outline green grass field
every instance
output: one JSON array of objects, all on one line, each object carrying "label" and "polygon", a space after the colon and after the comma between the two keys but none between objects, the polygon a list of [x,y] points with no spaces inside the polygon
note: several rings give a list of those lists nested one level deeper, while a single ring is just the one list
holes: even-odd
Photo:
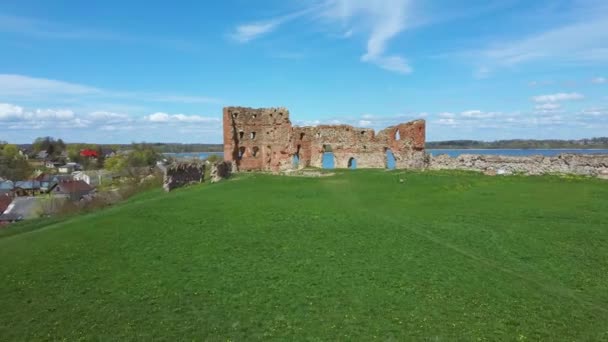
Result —
[{"label": "green grass field", "polygon": [[441,172],[409,173],[359,170],[339,172],[334,177],[302,178],[247,174],[226,182],[183,189],[167,194],[153,190],[107,210],[52,222],[43,229],[21,228],[24,233],[0,237],[0,340],[193,340],[242,341],[275,339],[280,340],[500,340],[589,341],[608,340],[608,181],[551,177],[490,177],[469,173]]}]

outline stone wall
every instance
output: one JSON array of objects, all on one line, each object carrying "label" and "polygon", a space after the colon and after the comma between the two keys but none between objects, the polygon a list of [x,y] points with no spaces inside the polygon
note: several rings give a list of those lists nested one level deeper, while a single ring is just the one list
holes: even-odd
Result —
[{"label": "stone wall", "polygon": [[220,180],[229,178],[232,172],[233,167],[233,163],[224,161],[223,162],[219,162],[211,164],[210,178],[212,183],[220,182]]},{"label": "stone wall", "polygon": [[553,157],[535,156],[517,157],[507,156],[479,155],[465,154],[454,158],[447,155],[442,155],[429,158],[429,163],[428,168],[433,170],[448,169],[471,170],[484,172],[490,174],[503,174],[522,173],[532,175],[551,173],[574,174],[602,177],[608,173],[608,155],[587,155],[565,154]]},{"label": "stone wall", "polygon": [[205,164],[200,162],[179,162],[168,166],[164,174],[163,188],[168,192],[174,189],[191,184],[193,184],[204,182]]},{"label": "stone wall", "polygon": [[257,170],[272,171],[294,169],[294,156],[299,160],[297,168],[303,168],[308,166],[321,167],[324,152],[329,150],[333,151],[335,168],[347,168],[354,160],[358,168],[383,168],[387,166],[386,153],[389,149],[394,155],[397,168],[423,168],[426,164],[426,155],[424,151],[425,139],[425,120],[419,120],[386,128],[377,134],[373,129],[355,127],[347,125],[324,125],[312,127],[304,127],[292,126],[289,117],[289,111],[284,108],[257,109],[238,107],[226,107],[223,114],[224,134],[224,157],[226,161],[234,161],[239,171]]}]

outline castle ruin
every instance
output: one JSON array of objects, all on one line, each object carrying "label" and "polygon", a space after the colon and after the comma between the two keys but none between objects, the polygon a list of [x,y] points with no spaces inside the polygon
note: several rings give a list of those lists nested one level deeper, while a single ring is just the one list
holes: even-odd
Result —
[{"label": "castle ruin", "polygon": [[225,107],[223,114],[224,159],[235,163],[239,171],[280,171],[308,167],[322,167],[324,152],[333,152],[335,168],[347,168],[354,164],[360,168],[387,168],[387,151],[392,152],[395,160],[395,167],[402,169],[415,169],[424,168],[426,163],[425,142],[425,120],[418,120],[389,127],[376,133],[373,129],[355,127],[348,125],[323,125],[312,127],[304,127],[292,126],[289,117],[289,111],[284,108],[272,108],[256,109],[240,107]]}]

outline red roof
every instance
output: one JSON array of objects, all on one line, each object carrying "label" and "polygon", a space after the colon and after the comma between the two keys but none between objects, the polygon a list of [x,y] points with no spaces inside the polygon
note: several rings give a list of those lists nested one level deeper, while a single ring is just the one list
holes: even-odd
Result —
[{"label": "red roof", "polygon": [[68,194],[75,193],[86,193],[91,191],[94,189],[90,185],[83,181],[62,181],[57,184],[56,190],[62,193]]},{"label": "red roof", "polygon": [[8,207],[12,202],[12,198],[8,195],[4,194],[5,195],[0,195],[0,214],[2,214]]},{"label": "red roof", "polygon": [[89,149],[85,149],[80,152],[80,154],[81,156],[86,157],[91,157],[98,158],[99,156],[98,152],[94,150]]}]

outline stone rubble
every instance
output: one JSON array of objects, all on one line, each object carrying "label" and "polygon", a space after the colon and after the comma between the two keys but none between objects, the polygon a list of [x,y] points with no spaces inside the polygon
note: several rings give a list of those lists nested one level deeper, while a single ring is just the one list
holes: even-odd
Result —
[{"label": "stone rubble", "polygon": [[529,175],[552,174],[572,174],[603,177],[608,174],[608,155],[596,155],[562,154],[554,157],[540,156],[524,156],[520,157],[512,156],[483,155],[465,154],[456,157],[452,157],[445,155],[431,156],[429,159],[428,169],[433,170],[451,169],[479,171],[491,175],[495,175],[519,173]]}]

